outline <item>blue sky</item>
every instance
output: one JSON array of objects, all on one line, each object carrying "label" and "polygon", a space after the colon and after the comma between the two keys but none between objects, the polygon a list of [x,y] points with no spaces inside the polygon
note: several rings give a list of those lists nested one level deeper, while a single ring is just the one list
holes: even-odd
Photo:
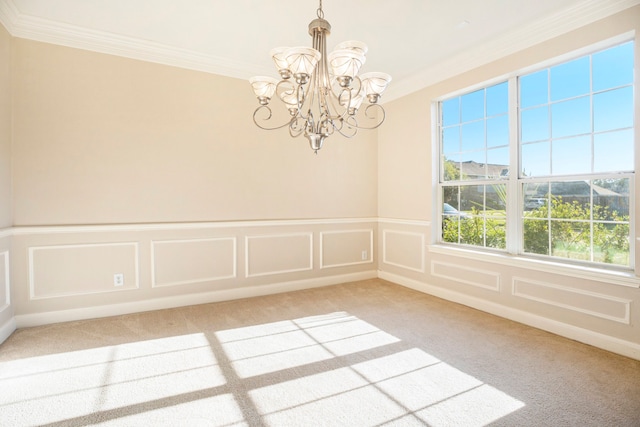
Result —
[{"label": "blue sky", "polygon": [[[633,170],[633,42],[627,43],[552,67],[521,76],[519,80],[519,95],[523,169],[526,176],[564,175]],[[508,86],[506,82],[448,100],[443,102],[443,153],[449,160],[458,161],[473,160],[480,163],[508,164]],[[595,159],[592,166],[592,148]]]}]

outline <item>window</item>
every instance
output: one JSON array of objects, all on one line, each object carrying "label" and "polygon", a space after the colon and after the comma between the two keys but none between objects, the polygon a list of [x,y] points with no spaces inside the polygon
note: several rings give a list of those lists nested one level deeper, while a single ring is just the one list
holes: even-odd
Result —
[{"label": "window", "polygon": [[504,249],[506,244],[506,199],[507,195],[505,181],[509,174],[509,131],[508,90],[507,81],[499,84],[441,102],[442,130],[441,179],[443,206],[454,208],[459,214],[453,215],[443,210],[443,240],[449,242]]},{"label": "window", "polygon": [[[515,253],[631,268],[631,209],[633,205],[634,157],[633,42],[628,42],[547,68],[516,76],[506,81],[440,101],[439,106],[441,232],[441,242],[495,249]],[[509,103],[510,97],[518,102]]]}]

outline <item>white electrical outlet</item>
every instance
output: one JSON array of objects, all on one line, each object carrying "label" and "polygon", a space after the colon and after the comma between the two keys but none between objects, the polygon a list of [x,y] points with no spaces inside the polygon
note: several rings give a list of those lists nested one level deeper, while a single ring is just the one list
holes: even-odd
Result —
[{"label": "white electrical outlet", "polygon": [[120,273],[116,273],[113,278],[114,286],[123,286],[124,284],[124,274]]},{"label": "white electrical outlet", "polygon": [[363,260],[367,260],[368,258],[368,253],[365,249],[364,251],[362,251],[361,255],[361,259]]}]

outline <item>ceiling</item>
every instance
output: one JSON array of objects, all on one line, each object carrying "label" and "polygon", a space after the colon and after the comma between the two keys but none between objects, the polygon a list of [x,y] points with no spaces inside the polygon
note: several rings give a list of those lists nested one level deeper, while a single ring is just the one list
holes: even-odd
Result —
[{"label": "ceiling", "polygon": [[[11,34],[15,36],[241,78],[264,74],[277,77],[268,53],[271,48],[281,46],[312,45],[307,29],[309,22],[317,17],[318,0],[0,0],[0,20]],[[383,71],[392,75],[393,81],[384,98],[393,99],[451,76],[465,71],[638,4],[639,0],[323,0],[324,15],[333,27],[327,43],[329,49],[344,40],[361,40],[368,45],[369,51],[363,71]]]}]

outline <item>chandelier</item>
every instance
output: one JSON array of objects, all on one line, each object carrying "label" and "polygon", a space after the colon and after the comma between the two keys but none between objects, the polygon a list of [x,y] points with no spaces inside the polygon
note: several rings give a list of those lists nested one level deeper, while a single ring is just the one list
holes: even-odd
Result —
[{"label": "chandelier", "polygon": [[[325,139],[336,132],[348,138],[355,136],[359,129],[375,129],[383,123],[385,118],[384,108],[377,102],[391,80],[391,76],[385,73],[373,72],[357,75],[361,67],[366,61],[367,45],[358,41],[348,41],[341,43],[327,56],[326,38],[330,34],[331,26],[325,19],[320,0],[317,16],[309,25],[309,33],[312,37],[312,48],[304,47],[279,47],[271,50],[270,54],[275,63],[281,79],[262,76],[252,77],[249,81],[260,105],[253,113],[254,124],[265,130],[273,130],[288,127],[290,135],[294,137],[305,135],[315,153],[321,148]],[[272,112],[269,104],[274,95],[282,102],[288,111],[288,115],[283,124],[271,126]]]}]

